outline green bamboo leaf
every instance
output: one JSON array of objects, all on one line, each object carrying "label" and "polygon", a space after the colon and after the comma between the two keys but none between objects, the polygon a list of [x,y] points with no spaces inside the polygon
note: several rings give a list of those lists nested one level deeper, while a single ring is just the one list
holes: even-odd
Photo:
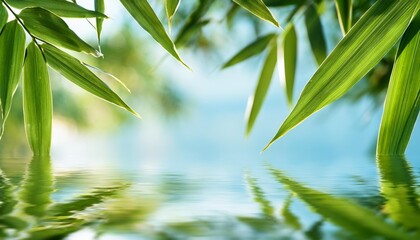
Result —
[{"label": "green bamboo leaf", "polygon": [[40,45],[43,50],[49,66],[50,66],[62,75],[80,87],[102,99],[121,107],[134,114],[135,116],[140,117],[136,112],[132,109],[110,88],[99,78],[93,73],[77,59],[66,53],[52,46],[47,44]]},{"label": "green bamboo leaf", "polygon": [[418,13],[404,34],[400,43],[399,48],[391,76],[382,119],[378,140],[377,154],[404,154],[420,110],[420,13]]},{"label": "green bamboo leaf", "polygon": [[135,1],[129,0],[120,0],[121,2],[127,10],[139,24],[146,31],[165,49],[174,57],[184,65],[189,68],[183,61],[180,56],[176,49],[175,45],[170,38],[153,10],[147,0],[139,0]]},{"label": "green bamboo leaf", "polygon": [[6,23],[8,19],[8,14],[6,9],[1,3],[0,6],[0,33],[2,29]]},{"label": "green bamboo leaf", "polygon": [[[104,17],[97,17],[96,20],[96,25],[98,41],[100,42],[100,37],[102,30],[103,25]],[[105,4],[104,0],[95,0],[95,11],[100,13],[104,13],[105,11]]]},{"label": "green bamboo leaf", "polygon": [[262,0],[232,0],[236,3],[254,15],[262,19],[271,23],[277,27],[281,27],[277,21],[272,14],[268,8],[264,3]]},{"label": "green bamboo leaf", "polygon": [[286,89],[286,94],[288,102],[291,106],[293,99],[293,94],[295,78],[296,67],[297,61],[297,37],[295,29],[294,24],[290,24],[286,29],[283,36],[282,48],[280,49],[279,53],[284,55],[280,57],[282,62],[279,67],[281,76],[284,80]]},{"label": "green bamboo leaf", "polygon": [[277,61],[277,45],[275,40],[273,40],[268,54],[263,66],[257,85],[254,95],[250,97],[248,101],[247,112],[247,126],[246,133],[248,136],[252,129],[260,110],[262,106],[269,88],[273,74]]},{"label": "green bamboo leaf", "polygon": [[396,222],[406,227],[406,229],[420,229],[420,207],[417,200],[419,197],[416,192],[415,185],[416,187],[415,177],[409,164],[404,156],[396,156],[382,155],[377,157],[377,164],[381,179],[380,184],[381,195],[385,198],[385,202],[382,208],[384,213]]},{"label": "green bamboo leaf", "polygon": [[323,62],[327,55],[326,42],[323,29],[318,12],[314,4],[310,4],[307,9],[305,13],[305,21],[307,33],[312,51],[316,60],[319,66]]},{"label": "green bamboo leaf", "polygon": [[166,13],[168,18],[168,22],[169,28],[171,28],[173,16],[174,16],[180,4],[181,0],[165,0],[165,5]]},{"label": "green bamboo leaf", "polygon": [[258,38],[254,41],[246,46],[242,49],[230,59],[222,66],[222,69],[235,65],[252,57],[262,52],[266,48],[269,43],[276,35],[275,33],[272,33],[268,34]]},{"label": "green bamboo leaf", "polygon": [[92,47],[77,36],[68,26],[62,19],[49,11],[41,8],[26,8],[18,15],[23,21],[26,27],[33,35],[42,40],[49,43],[54,44],[75,51],[79,52],[83,52],[91,54],[95,56],[100,56],[101,54]]},{"label": "green bamboo leaf", "polygon": [[375,212],[367,208],[358,205],[346,199],[336,197],[308,187],[284,175],[281,171],[270,168],[271,172],[278,182],[286,186],[289,190],[293,192],[304,202],[310,206],[312,210],[324,217],[326,219],[341,227],[353,232],[361,236],[371,237],[377,235],[391,239],[415,239],[407,234],[398,230],[397,228],[378,216]]},{"label": "green bamboo leaf", "polygon": [[24,68],[23,97],[24,119],[26,132],[29,144],[35,156],[48,156],[50,152],[52,125],[52,97],[50,83],[47,66],[43,54],[37,45],[32,41],[27,48]]},{"label": "green bamboo leaf", "polygon": [[194,10],[187,18],[187,19],[178,32],[175,38],[174,43],[177,48],[183,47],[195,34],[201,30],[203,26],[204,26],[211,21],[203,18],[210,8],[215,1],[211,0],[200,0],[197,7]]},{"label": "green bamboo leaf", "polygon": [[265,148],[266,149],[275,141],[308,117],[317,111],[336,100],[342,96],[373,67],[377,64],[380,60],[395,44],[400,38],[408,26],[419,1],[405,1],[383,0],[375,3],[352,28],[349,32],[339,43],[333,51],[325,60],[312,77],[304,89],[296,105],[277,133]]},{"label": "green bamboo leaf", "polygon": [[343,35],[345,35],[349,31],[352,26],[352,10],[353,0],[335,0],[335,3],[339,22]]},{"label": "green bamboo leaf", "polygon": [[0,100],[2,112],[0,118],[0,139],[3,133],[5,123],[11,107],[14,94],[17,88],[23,66],[25,47],[25,34],[23,28],[18,24],[16,20],[14,20],[5,24],[0,36]]},{"label": "green bamboo leaf", "polygon": [[21,9],[26,8],[39,7],[50,11],[57,15],[62,17],[75,18],[84,18],[99,17],[106,18],[107,16],[100,12],[96,11],[92,11],[84,8],[74,3],[66,1],[50,0],[7,0],[5,1],[13,7]]}]

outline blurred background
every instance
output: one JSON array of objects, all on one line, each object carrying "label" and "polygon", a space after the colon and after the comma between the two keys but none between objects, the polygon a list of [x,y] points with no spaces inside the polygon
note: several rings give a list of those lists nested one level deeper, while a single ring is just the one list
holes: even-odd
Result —
[{"label": "blurred background", "polygon": [[[254,91],[263,60],[261,55],[244,63],[222,71],[222,64],[244,46],[262,34],[273,31],[281,31],[239,9],[234,10],[231,2],[216,1],[208,4],[203,18],[196,20],[204,27],[192,30],[177,42],[181,55],[192,70],[187,69],[173,59],[137,25],[117,1],[106,1],[106,13],[109,17],[104,23],[100,49],[105,57],[96,59],[80,56],[84,61],[109,73],[94,70],[144,118],[139,120],[123,110],[111,105],[80,89],[51,70],[54,105],[53,137],[51,163],[55,191],[51,192],[50,202],[66,201],[101,186],[117,186],[118,192],[122,185],[128,184],[130,190],[106,204],[104,216],[111,216],[109,223],[115,231],[109,232],[106,225],[76,232],[70,239],[92,238],[105,231],[101,239],[142,239],[137,234],[139,230],[162,225],[169,227],[152,233],[169,234],[180,229],[219,229],[225,236],[230,221],[228,217],[242,215],[255,216],[261,214],[260,205],[255,203],[246,175],[254,176],[267,191],[266,197],[280,206],[284,205],[289,194],[267,173],[267,165],[280,169],[296,179],[326,192],[347,195],[356,191],[374,197],[378,195],[377,170],[375,166],[375,145],[391,63],[384,60],[343,99],[322,110],[294,129],[264,152],[262,150],[290,111],[279,77],[275,74],[268,96],[250,136],[246,139],[244,117],[248,98]],[[20,92],[19,88],[8,120],[4,137],[0,142],[0,167],[16,186],[28,174],[31,155],[24,132]],[[295,99],[317,67],[309,48],[303,18],[298,16],[295,21],[298,38],[298,65],[296,74]],[[326,3],[323,10],[322,21],[327,39],[327,47],[330,52],[341,37],[333,3]],[[184,22],[197,7],[200,1],[187,0],[182,2],[173,22],[172,36],[176,38]],[[97,47],[96,30],[85,20],[68,20],[70,27],[92,45]],[[420,135],[416,127],[407,151],[407,157],[415,173],[419,173]],[[317,219],[302,208],[302,203],[293,203],[292,209],[303,216],[301,221],[309,227]],[[276,17],[283,23],[293,7],[273,8]],[[163,1],[150,1],[162,21],[166,24]],[[79,0],[80,5],[93,9],[93,1]],[[271,233],[290,235],[297,232],[282,229]],[[244,236],[246,231],[239,227],[230,234]],[[130,89],[130,93],[109,74],[118,78]],[[195,218],[195,226],[180,224]],[[222,221],[204,222],[208,216]],[[118,224],[121,218],[127,220],[127,224]],[[226,229],[212,225],[221,222]]]}]

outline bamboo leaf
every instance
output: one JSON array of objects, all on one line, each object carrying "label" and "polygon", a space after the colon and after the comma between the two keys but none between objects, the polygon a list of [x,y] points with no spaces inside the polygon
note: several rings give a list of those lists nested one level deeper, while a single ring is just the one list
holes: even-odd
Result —
[{"label": "bamboo leaf", "polygon": [[[97,17],[96,20],[96,25],[98,41],[100,42],[100,37],[102,30],[103,25],[104,17]],[[105,4],[104,0],[95,0],[95,11],[104,14],[105,10]]]},{"label": "bamboo leaf", "polygon": [[284,80],[286,89],[286,94],[288,102],[291,106],[293,99],[293,94],[295,78],[296,67],[297,61],[297,37],[295,29],[294,24],[290,24],[286,29],[284,33],[283,38],[282,47],[279,52],[283,54],[280,58],[281,63],[279,67],[281,76]]},{"label": "bamboo leaf", "polygon": [[318,69],[305,87],[296,105],[277,133],[265,148],[266,149],[275,141],[308,117],[317,111],[341,97],[376,64],[394,45],[399,39],[407,27],[416,9],[417,1],[405,1],[384,0],[376,2],[352,28],[347,35],[343,38],[332,52]]},{"label": "bamboo leaf", "polygon": [[19,13],[19,17],[23,20],[26,27],[33,35],[46,42],[53,44],[75,51],[79,52],[83,52],[91,54],[95,56],[100,56],[100,53],[77,36],[68,26],[61,18],[52,13],[47,10],[40,8],[26,8]]},{"label": "bamboo leaf", "polygon": [[242,49],[230,59],[222,66],[222,69],[235,65],[252,57],[262,52],[266,48],[269,43],[276,35],[275,33],[271,33],[269,34],[268,34],[258,38],[254,41]]},{"label": "bamboo leaf", "polygon": [[23,66],[25,47],[25,34],[23,28],[18,24],[16,20],[14,20],[5,24],[0,36],[0,100],[2,112],[0,118],[0,138],[1,138],[8,115],[11,107],[14,94],[17,88]]},{"label": "bamboo leaf", "polygon": [[420,110],[420,13],[418,13],[404,34],[400,43],[399,48],[391,76],[382,119],[378,141],[377,154],[404,154]]},{"label": "bamboo leaf", "polygon": [[281,27],[277,21],[272,14],[268,8],[262,0],[232,0],[236,3],[254,15],[262,19],[271,23],[277,27]]},{"label": "bamboo leaf", "polygon": [[84,8],[74,3],[66,1],[50,0],[6,0],[7,3],[14,7],[19,9],[37,7],[43,8],[52,12],[57,15],[62,17],[75,18],[84,18],[99,17],[106,18],[107,16],[100,12],[96,11],[92,11]]},{"label": "bamboo leaf", "polygon": [[168,18],[168,22],[169,28],[171,28],[173,16],[174,16],[180,4],[181,0],[165,0],[165,5],[166,13]]},{"label": "bamboo leaf", "polygon": [[134,114],[135,116],[140,117],[136,112],[132,109],[110,88],[99,78],[94,74],[85,66],[77,59],[66,53],[52,46],[47,44],[43,44],[42,47],[48,63],[50,66],[62,75],[80,87],[102,99],[121,107]]},{"label": "bamboo leaf", "polygon": [[391,239],[415,239],[407,234],[398,230],[396,227],[390,224],[385,220],[377,216],[376,213],[369,209],[358,205],[346,199],[336,197],[305,186],[284,175],[281,171],[270,168],[271,172],[278,182],[286,186],[291,191],[295,193],[300,199],[311,207],[314,211],[330,221],[341,227],[353,232],[361,236],[367,236],[369,237],[377,235]]},{"label": "bamboo leaf", "polygon": [[6,9],[1,3],[0,6],[0,33],[2,29],[6,23],[8,19],[8,14]]},{"label": "bamboo leaf", "polygon": [[353,0],[335,0],[335,3],[339,22],[343,35],[345,35],[349,31],[352,26],[352,10]]},{"label": "bamboo leaf", "polygon": [[327,56],[326,41],[324,37],[324,33],[320,18],[314,4],[310,4],[307,9],[305,13],[305,22],[308,36],[311,48],[318,65],[322,65],[321,64]]},{"label": "bamboo leaf", "polygon": [[183,47],[191,38],[193,36],[204,26],[211,21],[203,18],[210,8],[214,2],[213,0],[200,0],[197,7],[194,10],[187,18],[187,19],[176,35],[174,42],[177,48]]},{"label": "bamboo leaf", "polygon": [[252,129],[260,110],[262,106],[269,88],[273,74],[277,61],[277,46],[276,41],[272,41],[272,44],[263,66],[257,85],[254,95],[250,97],[248,101],[247,112],[247,126],[246,133],[248,136]]},{"label": "bamboo leaf", "polygon": [[176,49],[175,45],[170,38],[166,32],[162,24],[151,7],[147,0],[139,0],[135,1],[129,0],[120,0],[121,2],[127,10],[139,24],[146,31],[165,49],[174,57],[184,65],[189,68],[183,61],[180,56]]},{"label": "bamboo leaf", "polygon": [[27,137],[31,148],[35,156],[48,156],[50,152],[52,125],[52,97],[49,77],[46,63],[42,53],[38,46],[32,41],[27,48],[24,69],[23,96],[24,120]]}]

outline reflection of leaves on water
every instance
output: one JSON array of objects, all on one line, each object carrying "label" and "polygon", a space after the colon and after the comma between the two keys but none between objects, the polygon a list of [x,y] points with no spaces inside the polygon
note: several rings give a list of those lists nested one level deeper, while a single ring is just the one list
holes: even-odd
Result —
[{"label": "reflection of leaves on water", "polygon": [[[91,211],[92,208],[115,196],[124,189],[127,188],[127,184],[118,184],[114,186],[97,188],[88,194],[83,194],[64,203],[53,203],[51,196],[54,190],[54,180],[51,170],[51,160],[47,157],[34,157],[28,165],[27,171],[23,182],[19,194],[15,194],[17,188],[11,184],[4,174],[0,171],[0,238],[25,239],[61,239],[71,233],[79,230],[85,226],[97,222],[100,218],[101,211]],[[18,205],[18,201],[17,196],[20,201]]]},{"label": "reflection of leaves on water", "polygon": [[262,211],[265,217],[273,217],[274,215],[274,209],[271,205],[270,201],[266,198],[264,193],[262,189],[257,185],[257,180],[247,175],[246,178],[248,188],[249,188],[254,200],[259,204]]},{"label": "reflection of leaves on water", "polygon": [[301,200],[307,204],[317,213],[326,219],[341,227],[350,231],[360,236],[368,237],[379,236],[395,239],[412,239],[411,235],[400,230],[393,224],[389,223],[370,209],[360,206],[347,199],[335,197],[333,196],[305,186],[285,176],[281,171],[271,168],[269,169],[278,182],[284,185],[297,195]]}]

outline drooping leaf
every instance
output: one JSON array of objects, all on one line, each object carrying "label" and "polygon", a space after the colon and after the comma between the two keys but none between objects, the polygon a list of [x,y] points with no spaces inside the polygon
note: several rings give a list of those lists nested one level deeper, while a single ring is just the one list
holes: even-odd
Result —
[{"label": "drooping leaf", "polygon": [[102,99],[114,104],[127,110],[135,115],[139,117],[139,115],[133,110],[110,88],[99,78],[94,74],[85,66],[77,59],[66,53],[50,45],[46,44],[41,44],[43,50],[49,66],[50,66],[62,75],[80,87]]},{"label": "drooping leaf", "polygon": [[367,208],[358,205],[346,199],[336,197],[308,187],[284,175],[281,171],[271,168],[270,170],[277,181],[286,186],[289,190],[293,192],[304,202],[310,206],[312,210],[324,217],[326,219],[341,227],[361,236],[371,237],[379,235],[386,238],[393,239],[415,239],[407,234],[398,230],[397,227],[390,224],[385,220],[380,218],[375,212]]},{"label": "drooping leaf", "polygon": [[106,18],[107,16],[102,13],[98,11],[92,11],[84,8],[74,3],[68,1],[48,0],[6,0],[7,3],[16,8],[22,9],[24,8],[39,7],[50,11],[57,15],[62,17],[75,18],[84,18],[99,17]]},{"label": "drooping leaf", "polygon": [[176,47],[179,48],[183,47],[195,34],[201,30],[203,26],[210,22],[208,19],[203,19],[203,18],[210,8],[215,1],[211,0],[200,0],[197,7],[194,10],[187,18],[187,19],[178,32],[175,38],[174,42]]},{"label": "drooping leaf", "polygon": [[293,94],[295,78],[296,67],[297,61],[297,37],[294,25],[293,23],[286,28],[283,37],[282,47],[280,49],[279,53],[284,55],[279,57],[281,63],[279,64],[280,74],[283,79],[284,79],[287,99],[289,104],[291,105],[293,100]]},{"label": "drooping leaf", "polygon": [[26,27],[33,35],[42,40],[46,42],[60,46],[75,51],[79,52],[83,52],[91,54],[95,56],[100,56],[100,53],[76,35],[61,18],[52,13],[47,10],[40,8],[26,8],[19,13],[19,17],[23,20]]},{"label": "drooping leaf", "polygon": [[416,184],[414,175],[410,166],[404,156],[398,156],[380,155],[377,159],[377,164],[381,179],[380,184],[381,195],[385,198],[385,203],[381,210],[397,223],[399,223],[407,229],[420,229],[420,207],[418,204],[418,195],[415,188]]},{"label": "drooping leaf", "polygon": [[271,23],[277,27],[281,27],[277,21],[272,14],[268,8],[264,3],[262,0],[232,0],[236,3],[254,15],[262,19]]},{"label": "drooping leaf", "polygon": [[6,9],[1,3],[0,6],[0,33],[2,29],[6,23],[8,19],[8,14]]},{"label": "drooping leaf", "polygon": [[248,135],[251,131],[258,115],[262,106],[269,88],[273,74],[277,61],[277,44],[275,40],[273,40],[267,56],[264,63],[257,85],[254,95],[249,98],[247,108],[247,123],[246,134]]},{"label": "drooping leaf", "polygon": [[409,27],[404,34],[400,43],[399,48],[391,76],[387,94],[385,104],[378,140],[377,154],[404,154],[420,110],[420,14],[418,13],[411,23]]},{"label": "drooping leaf", "polygon": [[254,41],[242,49],[230,59],[222,66],[222,68],[226,68],[235,65],[252,57],[262,52],[266,48],[269,43],[276,35],[275,33],[272,33],[265,35],[258,38]]},{"label": "drooping leaf", "polygon": [[11,107],[13,97],[18,85],[18,84],[22,70],[25,48],[25,34],[23,28],[18,24],[16,20],[13,20],[5,25],[0,36],[0,100],[2,112],[0,118],[0,139],[3,133],[5,123]]},{"label": "drooping leaf", "polygon": [[350,29],[352,26],[352,12],[353,0],[335,0],[335,3],[339,22],[343,35],[347,34]]},{"label": "drooping leaf", "polygon": [[24,67],[23,96],[24,119],[26,132],[29,144],[35,156],[49,156],[50,151],[52,128],[52,96],[47,66],[42,53],[38,46],[33,41],[27,47]]},{"label": "drooping leaf", "polygon": [[156,41],[174,57],[183,64],[188,67],[183,61],[180,56],[176,49],[175,45],[170,38],[153,10],[147,0],[139,0],[135,1],[129,0],[120,0],[121,2],[127,10],[139,24],[142,28],[148,32]]},{"label": "drooping leaf", "polygon": [[[96,20],[96,27],[98,40],[100,43],[100,37],[102,30],[104,18],[102,17],[97,17]],[[95,11],[101,13],[105,14],[105,4],[104,0],[95,0]]]},{"label": "drooping leaf", "polygon": [[319,66],[323,62],[327,55],[326,42],[323,29],[318,12],[314,4],[310,4],[307,9],[305,13],[305,21],[307,33],[312,51],[316,60]]},{"label": "drooping leaf", "polygon": [[174,16],[180,4],[181,0],[165,0],[165,5],[166,13],[168,18],[168,22],[169,28],[171,28],[173,16]]},{"label": "drooping leaf", "polygon": [[296,105],[277,133],[265,148],[267,148],[275,141],[308,117],[317,111],[341,97],[374,66],[378,63],[383,56],[393,47],[407,28],[415,10],[418,1],[405,1],[383,0],[375,3],[352,28],[347,35],[343,38],[332,52],[318,69],[305,87]]}]

